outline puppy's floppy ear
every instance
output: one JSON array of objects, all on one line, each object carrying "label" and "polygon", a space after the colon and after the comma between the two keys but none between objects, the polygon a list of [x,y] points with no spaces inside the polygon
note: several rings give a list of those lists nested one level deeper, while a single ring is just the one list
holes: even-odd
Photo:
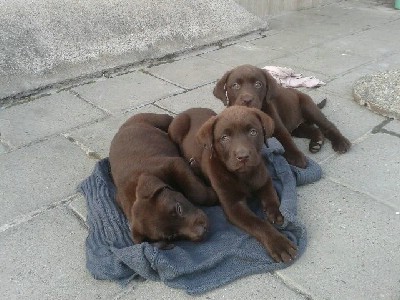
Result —
[{"label": "puppy's floppy ear", "polygon": [[156,194],[166,187],[168,187],[168,185],[157,177],[153,175],[147,174],[141,174],[139,177],[136,189],[136,199],[142,199],[144,198],[149,199],[153,198]]},{"label": "puppy's floppy ear", "polygon": [[267,138],[271,137],[275,129],[275,124],[272,118],[260,110],[259,109],[251,108],[250,108],[260,121],[264,130],[264,134],[265,138]]},{"label": "puppy's floppy ear", "polygon": [[278,83],[276,81],[268,71],[264,69],[262,69],[263,72],[266,79],[267,87],[266,85],[267,90],[266,92],[265,101],[269,101],[272,97],[273,99],[277,94],[278,87]]},{"label": "puppy's floppy ear", "polygon": [[201,126],[196,135],[196,139],[199,144],[205,148],[211,150],[213,145],[213,131],[215,123],[217,119],[217,116],[212,116]]},{"label": "puppy's floppy ear", "polygon": [[221,100],[223,102],[226,107],[227,105],[226,92],[226,88],[225,86],[228,78],[231,72],[232,71],[227,71],[223,76],[222,78],[218,80],[215,87],[214,88],[213,92],[214,96]]}]

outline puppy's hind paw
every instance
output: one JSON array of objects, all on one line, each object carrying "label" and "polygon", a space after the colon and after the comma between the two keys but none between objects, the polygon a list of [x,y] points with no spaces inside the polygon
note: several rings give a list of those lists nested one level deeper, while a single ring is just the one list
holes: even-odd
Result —
[{"label": "puppy's hind paw", "polygon": [[310,141],[309,146],[309,151],[312,153],[316,153],[320,151],[324,142],[323,140],[318,140],[320,141]]}]

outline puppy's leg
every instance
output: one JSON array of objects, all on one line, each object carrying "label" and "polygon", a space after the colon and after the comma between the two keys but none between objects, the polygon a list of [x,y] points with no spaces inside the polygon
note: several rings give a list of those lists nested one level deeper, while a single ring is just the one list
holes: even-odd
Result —
[{"label": "puppy's leg", "polygon": [[274,187],[273,186],[271,177],[268,177],[266,184],[258,191],[257,191],[256,195],[260,200],[264,211],[269,221],[274,224],[274,223],[279,224],[283,224],[284,218],[281,213],[279,209],[280,203],[278,196]]},{"label": "puppy's leg", "polygon": [[305,168],[307,163],[304,154],[298,149],[293,140],[290,134],[282,122],[273,104],[269,102],[265,107],[266,113],[273,118],[275,124],[275,128],[273,136],[277,138],[284,148],[285,152],[283,155],[290,164],[303,168]]},{"label": "puppy's leg", "polygon": [[257,239],[266,249],[273,259],[278,262],[288,262],[295,258],[297,250],[295,245],[268,222],[260,219],[248,208],[245,198],[238,200],[231,200],[234,198],[238,199],[238,195],[220,195],[219,193],[221,204],[229,221]]},{"label": "puppy's leg", "polygon": [[217,195],[214,190],[210,187],[206,186],[193,172],[189,166],[184,160],[183,158],[178,157],[176,158],[172,158],[168,166],[165,170],[167,177],[171,178],[180,189],[185,196],[195,204],[204,205],[215,205],[218,203],[218,199]]},{"label": "puppy's leg", "polygon": [[301,93],[299,95],[300,103],[303,115],[307,122],[311,123],[315,123],[322,131],[325,136],[332,142],[332,146],[335,151],[340,153],[344,153],[348,151],[351,147],[351,143],[348,139],[343,136],[333,123],[329,121],[317,106],[308,95]]},{"label": "puppy's leg", "polygon": [[313,124],[305,123],[301,123],[299,127],[292,131],[292,135],[301,138],[306,138],[310,139],[309,148],[310,153],[315,153],[319,152],[324,142],[324,136],[320,129]]},{"label": "puppy's leg", "polygon": [[284,148],[285,152],[283,155],[285,157],[289,164],[302,168],[306,168],[306,159],[303,153],[298,149],[293,140],[290,134],[285,127],[284,127],[282,123],[280,126],[276,126],[275,129],[273,136],[277,138]]}]

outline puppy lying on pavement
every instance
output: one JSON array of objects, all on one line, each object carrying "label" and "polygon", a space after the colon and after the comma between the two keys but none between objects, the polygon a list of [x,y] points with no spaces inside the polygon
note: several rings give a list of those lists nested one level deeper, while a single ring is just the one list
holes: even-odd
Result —
[{"label": "puppy lying on pavement", "polygon": [[157,242],[157,246],[164,249],[173,247],[171,241],[177,239],[188,239],[192,241],[199,241],[203,239],[207,231],[208,225],[208,219],[202,210],[195,207],[191,202],[201,205],[211,205],[217,202],[216,193],[210,188],[205,186],[194,174],[183,158],[179,156],[179,151],[172,141],[168,138],[167,129],[172,119],[171,115],[146,113],[136,115],[127,120],[121,127],[111,142],[109,157],[111,172],[116,188],[116,201],[123,211],[129,221],[134,243],[140,243],[144,241]]},{"label": "puppy lying on pavement", "polygon": [[328,120],[323,114],[320,109],[325,105],[325,102],[316,105],[309,96],[295,89],[282,87],[277,84],[275,80],[267,71],[251,65],[241,65],[225,73],[215,86],[213,93],[218,98],[227,106],[240,105],[257,108],[271,116],[275,123],[275,131],[273,135],[278,139],[285,149],[285,157],[290,164],[303,168],[306,166],[306,159],[304,155],[297,147],[292,139],[290,134],[299,137],[310,139],[309,150],[314,153],[319,151],[324,141],[325,136],[332,142],[332,146],[335,151],[341,153],[347,152],[350,148],[351,144],[349,140],[343,136],[333,123]]},{"label": "puppy lying on pavement", "polygon": [[[283,217],[279,210],[279,200],[260,153],[267,137],[271,136],[274,130],[274,125],[272,119],[258,109],[239,106],[233,106],[226,109],[217,116],[212,110],[204,108],[195,108],[187,110],[174,118],[168,130],[171,139],[179,145],[182,153],[187,160],[196,161],[203,176],[209,182],[216,192],[220,203],[229,221],[256,238],[263,245],[274,260],[278,262],[287,262],[296,256],[296,247],[270,223],[283,224]],[[269,221],[258,218],[250,209],[247,204],[247,199],[252,196],[260,200],[263,208],[266,212]]]}]

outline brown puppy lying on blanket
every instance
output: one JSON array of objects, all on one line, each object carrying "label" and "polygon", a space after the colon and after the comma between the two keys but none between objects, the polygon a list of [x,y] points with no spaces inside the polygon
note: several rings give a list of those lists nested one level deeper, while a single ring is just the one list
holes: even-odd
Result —
[{"label": "brown puppy lying on blanket", "polygon": [[275,123],[275,131],[273,135],[279,140],[284,147],[285,151],[284,155],[290,164],[305,168],[306,164],[306,160],[304,155],[297,147],[291,138],[290,133],[298,137],[305,137],[310,139],[309,150],[314,153],[319,151],[324,141],[324,135],[332,142],[332,146],[335,151],[340,153],[344,153],[348,151],[351,145],[350,141],[343,136],[333,123],[328,120],[320,110],[325,104],[316,105],[309,96],[297,90],[290,88],[285,88],[278,85],[275,80],[267,71],[251,65],[241,65],[225,73],[222,78],[218,81],[214,89],[214,95],[221,100],[226,106],[239,105],[258,108],[272,117]]},{"label": "brown puppy lying on blanket", "polygon": [[[182,154],[188,159],[195,160],[198,164],[201,172],[217,193],[220,203],[229,221],[243,230],[252,235],[265,247],[274,260],[287,262],[296,256],[296,247],[269,222],[283,224],[283,217],[279,210],[279,200],[260,153],[266,137],[270,137],[274,128],[272,118],[257,109],[237,106],[227,108],[217,116],[212,110],[204,108],[195,108],[187,110],[174,118],[168,130],[170,137],[180,146]],[[251,195],[260,200],[270,222],[258,218],[249,208],[246,201]]]},{"label": "brown puppy lying on blanket", "polygon": [[204,205],[209,205],[217,203],[216,193],[210,188],[205,186],[194,174],[183,158],[179,156],[179,151],[175,144],[168,137],[167,130],[172,119],[171,115],[146,113],[135,115],[126,121],[112,140],[109,156],[112,176],[117,189],[116,199],[130,223],[134,243],[140,243],[146,240],[153,242],[158,241],[157,246],[164,248],[171,247],[170,241],[176,239],[188,239],[194,241],[199,241],[205,236],[209,222],[204,212],[194,206],[188,199],[197,204]]}]

